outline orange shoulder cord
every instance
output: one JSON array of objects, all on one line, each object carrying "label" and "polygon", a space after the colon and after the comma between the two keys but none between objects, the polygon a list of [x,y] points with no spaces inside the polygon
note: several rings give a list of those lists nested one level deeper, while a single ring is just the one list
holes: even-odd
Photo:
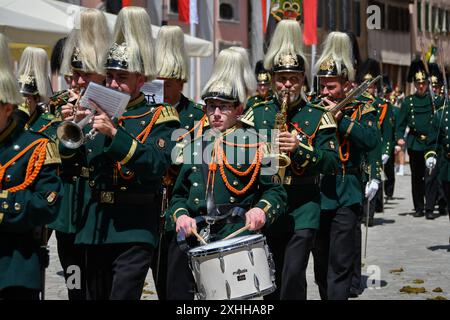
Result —
[{"label": "orange shoulder cord", "polygon": [[[215,172],[217,169],[216,158],[218,164],[221,177],[227,189],[237,195],[243,195],[249,190],[254,183],[258,175],[261,166],[261,162],[263,153],[262,149],[263,143],[247,144],[237,144],[226,141],[221,138],[214,143],[213,153],[209,168],[207,184],[207,188],[211,185],[214,189],[214,182]],[[236,147],[243,147],[248,148],[255,147],[257,148],[255,156],[251,164],[248,169],[244,171],[240,171],[232,167],[228,161],[225,153],[220,143]],[[253,171],[252,175],[248,184],[239,190],[233,187],[226,176],[224,168],[224,164],[232,173],[238,176],[247,176]]]},{"label": "orange shoulder cord", "polygon": [[41,133],[48,129],[53,122],[51,121],[46,125],[42,127],[42,128],[38,130],[38,133]]},{"label": "orange shoulder cord", "polygon": [[35,141],[29,145],[23,150],[15,156],[4,165],[0,166],[0,190],[1,188],[1,181],[2,181],[7,169],[15,162],[20,158],[26,154],[31,148],[36,147],[30,157],[28,163],[24,182],[18,186],[12,187],[6,190],[13,193],[25,189],[32,184],[39,173],[43,165],[46,158],[46,151],[47,147],[48,139],[43,138]]},{"label": "orange shoulder cord", "polygon": [[180,136],[177,140],[177,142],[182,141],[185,137],[189,135],[193,132],[198,128],[200,130],[198,130],[195,138],[202,136],[204,124],[206,120],[206,115],[204,115],[201,119],[201,120],[196,123],[192,129]]},{"label": "orange shoulder cord", "polygon": [[[139,142],[144,143],[147,139],[154,125],[159,117],[161,113],[165,106],[161,106],[156,109],[156,110],[150,122],[136,138]],[[129,174],[125,174],[121,171],[122,165],[118,162],[116,162],[116,165],[117,171],[124,180],[129,180],[133,178],[134,177],[134,173]],[[153,111],[149,111],[145,113],[140,115],[130,116],[125,116],[120,118],[119,121],[119,125],[122,125],[124,120],[140,118],[150,114]]]},{"label": "orange shoulder cord", "polygon": [[380,106],[381,110],[381,112],[379,120],[379,125],[381,128],[381,124],[382,125],[386,115],[388,107],[387,103],[384,104]]},{"label": "orange shoulder cord", "polygon": [[[341,162],[345,163],[346,162],[348,161],[350,154],[349,141],[345,137],[341,143],[340,135],[338,135],[337,138],[338,138],[339,146],[339,155]],[[358,114],[358,112],[360,108],[359,107],[355,109],[351,116],[351,120],[355,120]],[[344,146],[345,148],[345,152],[343,152]],[[361,117],[360,115],[358,119],[362,118]]]}]

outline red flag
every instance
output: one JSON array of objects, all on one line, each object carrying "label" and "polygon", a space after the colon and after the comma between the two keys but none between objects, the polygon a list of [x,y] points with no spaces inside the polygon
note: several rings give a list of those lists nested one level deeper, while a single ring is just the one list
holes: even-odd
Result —
[{"label": "red flag", "polygon": [[182,22],[189,23],[190,21],[190,0],[178,0],[178,9],[179,21]]},{"label": "red flag", "polygon": [[262,17],[263,23],[263,34],[267,33],[266,32],[267,26],[267,1],[265,0],[261,0]]},{"label": "red flag", "polygon": [[303,17],[304,21],[303,40],[306,45],[310,45],[317,44],[317,0],[303,0]]},{"label": "red flag", "polygon": [[132,4],[132,0],[122,0],[122,7],[124,7],[131,6]]}]

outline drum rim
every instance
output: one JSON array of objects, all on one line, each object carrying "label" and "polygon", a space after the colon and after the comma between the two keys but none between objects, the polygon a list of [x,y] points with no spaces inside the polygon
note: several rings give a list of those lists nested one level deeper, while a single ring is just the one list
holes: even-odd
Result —
[{"label": "drum rim", "polygon": [[[258,293],[256,293],[245,295],[243,296],[230,299],[231,300],[235,301],[238,300],[246,300],[263,296],[267,295],[275,291],[277,287],[275,283],[273,282],[272,281],[272,286],[269,288],[263,290]],[[198,299],[201,300],[208,300],[206,299]],[[196,295],[198,295],[198,292],[196,292]],[[227,300],[229,299],[224,299]]]},{"label": "drum rim", "polygon": [[[193,250],[199,248],[194,248],[188,251],[188,255],[194,257],[204,256],[216,253],[225,252],[227,252],[239,247],[241,247],[250,244],[256,243],[263,242],[267,243],[266,238],[264,235],[260,235],[261,237],[256,238],[252,240],[248,240],[237,243],[231,244],[227,246],[223,247],[213,248],[215,249],[204,250],[196,252],[190,252]],[[223,240],[218,240],[221,241]]]}]

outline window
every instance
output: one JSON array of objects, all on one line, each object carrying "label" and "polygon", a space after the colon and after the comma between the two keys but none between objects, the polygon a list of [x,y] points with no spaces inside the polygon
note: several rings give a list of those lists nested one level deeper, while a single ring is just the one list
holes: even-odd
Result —
[{"label": "window", "polygon": [[318,1],[317,16],[317,27],[320,28],[324,27],[323,19],[325,3],[328,1],[324,0],[322,1]]},{"label": "window", "polygon": [[339,22],[340,27],[340,31],[346,32],[351,31],[351,20],[349,19],[351,10],[351,4],[349,0],[341,0],[339,4],[340,12],[339,16],[340,24]]},{"label": "window", "polygon": [[336,20],[336,0],[329,0],[327,5],[326,12],[325,16],[328,18],[327,21],[327,30],[333,31],[336,30],[337,25]]},{"label": "window", "polygon": [[421,21],[422,15],[422,2],[420,0],[418,1],[417,2],[417,27],[418,31],[422,31],[422,19]]},{"label": "window", "polygon": [[391,6],[388,6],[387,29],[391,31],[397,31],[408,32],[409,30],[409,11],[407,8],[403,8]]},{"label": "window", "polygon": [[178,0],[170,0],[169,9],[169,13],[172,14],[178,14]]},{"label": "window", "polygon": [[361,35],[360,14],[360,2],[358,1],[354,1],[353,5],[353,9],[354,15],[353,14],[354,20],[354,25],[353,23],[354,28],[354,32],[357,37],[358,37]]},{"label": "window", "polygon": [[221,0],[219,3],[219,19],[223,21],[239,21],[238,2],[237,0]]},{"label": "window", "polygon": [[430,21],[429,17],[430,11],[430,7],[429,3],[426,3],[425,6],[425,31],[430,31]]}]

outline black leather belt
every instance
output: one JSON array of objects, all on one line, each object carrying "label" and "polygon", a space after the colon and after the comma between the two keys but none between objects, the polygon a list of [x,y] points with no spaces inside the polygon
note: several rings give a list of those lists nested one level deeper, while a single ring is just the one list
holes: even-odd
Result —
[{"label": "black leather belt", "polygon": [[416,136],[419,140],[424,141],[427,139],[428,135],[424,134],[425,133],[420,133],[414,129],[410,129],[409,133],[413,135],[414,136]]},{"label": "black leather belt", "polygon": [[319,185],[320,183],[320,177],[319,175],[315,176],[310,176],[304,177],[292,175],[293,176],[286,176],[284,180],[284,184],[287,185]]},{"label": "black leather belt", "polygon": [[107,204],[130,205],[150,205],[154,203],[157,198],[156,194],[152,193],[132,193],[120,191],[107,191],[93,190],[92,195],[93,200],[98,202],[102,204]]},{"label": "black leather belt", "polygon": [[334,172],[335,175],[360,175],[362,172],[360,168],[358,167],[351,167],[349,168],[345,168],[345,170],[341,169],[336,169]]}]

